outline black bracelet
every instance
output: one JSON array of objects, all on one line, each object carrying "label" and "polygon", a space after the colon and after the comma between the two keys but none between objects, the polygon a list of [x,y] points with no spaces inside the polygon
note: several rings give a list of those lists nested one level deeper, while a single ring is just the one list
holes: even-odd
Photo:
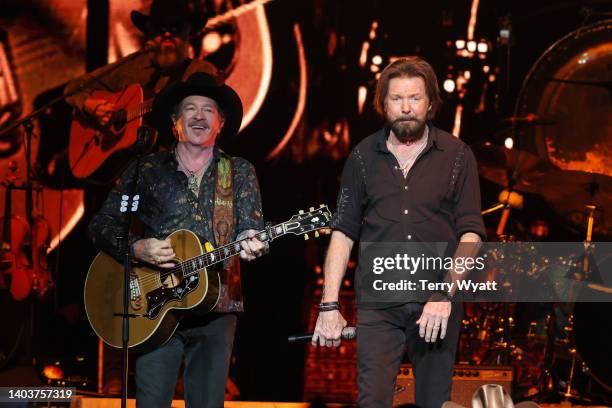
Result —
[{"label": "black bracelet", "polygon": [[339,310],[340,306],[338,301],[333,301],[331,302],[321,302],[319,305],[319,311],[322,312],[335,310]]}]

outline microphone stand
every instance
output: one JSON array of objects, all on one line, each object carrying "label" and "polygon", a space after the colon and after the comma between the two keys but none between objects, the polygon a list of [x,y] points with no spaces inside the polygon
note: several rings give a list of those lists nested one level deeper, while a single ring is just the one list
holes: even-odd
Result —
[{"label": "microphone stand", "polygon": [[[121,407],[126,408],[127,402],[128,377],[129,323],[130,318],[140,317],[138,315],[129,313],[130,291],[131,265],[132,267],[131,251],[129,243],[129,232],[131,228],[133,215],[138,209],[140,197],[137,193],[138,182],[140,171],[140,163],[143,153],[137,154],[135,165],[135,173],[130,188],[129,195],[123,195],[121,198],[120,212],[125,213],[126,225],[123,235],[117,237],[122,243],[122,247],[124,251],[124,268],[123,313],[114,313],[114,316],[122,316],[122,366],[121,389]],[[136,147],[142,149],[146,147],[149,136],[149,130],[145,127],[139,127],[137,134],[137,138]]]}]

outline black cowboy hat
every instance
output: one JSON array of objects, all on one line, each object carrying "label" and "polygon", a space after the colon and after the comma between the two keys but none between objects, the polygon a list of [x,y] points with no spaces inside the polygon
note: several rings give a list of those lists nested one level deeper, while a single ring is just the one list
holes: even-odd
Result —
[{"label": "black cowboy hat", "polygon": [[206,96],[214,100],[222,111],[224,116],[224,124],[218,139],[232,138],[237,135],[242,122],[243,112],[243,107],[239,95],[229,86],[217,80],[209,74],[202,72],[195,72],[185,81],[176,81],[171,83],[161,90],[159,94],[155,97],[152,108],[152,115],[155,126],[161,130],[168,129],[173,126],[171,116],[174,112],[175,106],[186,97],[194,95]]},{"label": "black cowboy hat", "polygon": [[146,34],[152,34],[164,29],[172,29],[184,27],[186,24],[190,24],[190,34],[193,34],[201,30],[205,25],[208,19],[207,15],[202,8],[196,6],[193,0],[153,0],[150,10],[150,14],[146,15],[138,11],[133,10],[130,15],[133,24],[142,32]]}]

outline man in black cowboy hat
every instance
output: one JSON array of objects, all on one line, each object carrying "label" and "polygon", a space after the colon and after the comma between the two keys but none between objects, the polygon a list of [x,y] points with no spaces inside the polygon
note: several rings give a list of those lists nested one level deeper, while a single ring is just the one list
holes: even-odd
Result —
[{"label": "man in black cowboy hat", "polygon": [[[170,82],[180,79],[184,80],[195,72],[204,72],[218,76],[218,69],[210,63],[202,60],[188,58],[189,37],[203,28],[207,21],[206,14],[189,0],[153,0],[149,16],[135,10],[131,12],[131,21],[144,34],[145,46],[151,50],[119,66],[115,63],[101,68],[89,74],[70,82],[66,88],[65,93],[74,91],[92,76],[107,72],[102,78],[67,100],[73,107],[91,117],[96,118],[101,125],[106,125],[117,108],[112,102],[90,96],[92,91],[99,90],[118,92],[130,84],[142,85],[145,99],[155,95]],[[160,143],[166,147],[172,145],[172,137],[162,132]]]},{"label": "man in black cowboy hat", "polygon": [[[176,81],[160,92],[153,105],[153,117],[158,128],[170,127],[178,141],[172,149],[150,154],[142,158],[137,172],[135,163],[129,167],[90,224],[90,235],[97,248],[121,259],[120,245],[116,238],[126,227],[126,220],[118,210],[123,194],[128,194],[132,187],[141,197],[137,217],[143,225],[143,234],[130,239],[134,260],[171,269],[174,265],[175,252],[167,236],[177,229],[187,229],[218,246],[244,237],[240,259],[252,260],[266,252],[268,247],[253,236],[264,227],[259,188],[253,165],[244,159],[230,157],[216,146],[217,137],[231,137],[238,132],[242,118],[242,105],[238,96],[230,86],[217,83],[214,77],[204,73],[195,73],[184,82]],[[234,256],[234,262],[227,262],[221,274],[221,289],[218,303],[213,311],[204,317],[185,317],[172,337],[159,348],[136,359],[136,396],[138,407],[169,407],[180,367],[183,362],[186,406],[199,407],[222,407],[236,323],[236,312],[243,311],[239,262]]]}]

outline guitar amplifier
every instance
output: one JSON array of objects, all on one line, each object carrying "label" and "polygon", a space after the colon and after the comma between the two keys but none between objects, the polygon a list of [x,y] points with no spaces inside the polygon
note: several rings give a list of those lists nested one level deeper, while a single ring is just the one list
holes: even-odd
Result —
[{"label": "guitar amplifier", "polygon": [[[470,407],[473,394],[481,386],[487,384],[500,384],[512,396],[511,390],[513,379],[513,370],[511,366],[484,366],[462,365],[455,365],[453,375],[451,395],[451,400],[466,407]],[[404,404],[414,404],[414,379],[412,366],[409,364],[402,364],[396,380],[395,393],[393,403],[393,407],[397,407]]]}]

